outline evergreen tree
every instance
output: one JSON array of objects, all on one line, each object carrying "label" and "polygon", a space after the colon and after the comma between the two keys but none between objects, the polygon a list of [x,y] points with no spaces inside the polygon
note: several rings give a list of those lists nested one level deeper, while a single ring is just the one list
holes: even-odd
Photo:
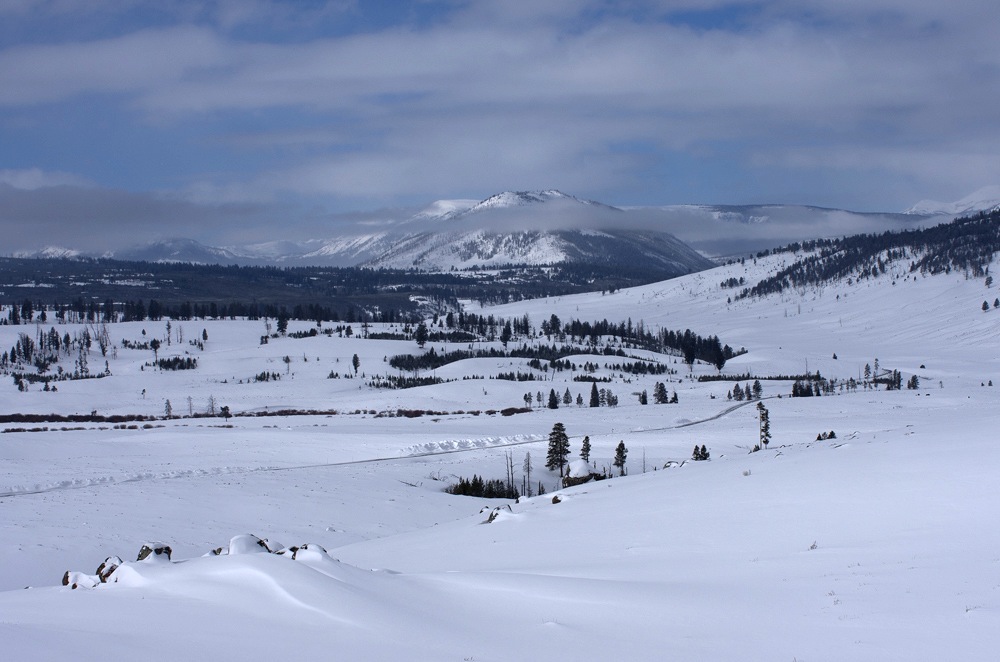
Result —
[{"label": "evergreen tree", "polygon": [[420,348],[424,347],[428,339],[429,334],[427,326],[424,322],[420,322],[415,331],[414,338]]},{"label": "evergreen tree", "polygon": [[653,397],[654,399],[654,403],[659,404],[665,404],[669,402],[669,397],[666,390],[665,384],[662,382],[655,382]]},{"label": "evergreen tree", "polygon": [[164,414],[165,412],[165,418],[169,419],[172,418],[172,407],[171,403],[168,398],[165,403]]},{"label": "evergreen tree", "polygon": [[567,387],[563,395],[562,402],[564,405],[568,406],[573,403],[573,399],[568,387]]},{"label": "evergreen tree", "polygon": [[550,433],[548,447],[547,455],[545,467],[551,471],[558,467],[561,478],[570,451],[569,440],[563,423],[556,423]]},{"label": "evergreen tree", "polygon": [[763,404],[762,402],[758,402],[757,407],[759,414],[759,435],[760,447],[765,448],[771,439],[771,435],[769,423],[769,412]]},{"label": "evergreen tree", "polygon": [[613,464],[615,467],[619,468],[621,477],[625,475],[625,468],[627,453],[628,452],[623,440],[617,445]]},{"label": "evergreen tree", "polygon": [[600,398],[597,383],[593,381],[590,398],[589,405],[592,408],[600,406]]},{"label": "evergreen tree", "polygon": [[576,403],[578,407],[582,407],[584,403],[582,395],[578,393],[576,400]]},{"label": "evergreen tree", "polygon": [[591,444],[589,436],[585,436],[582,442],[580,454],[580,458],[586,462],[590,461]]},{"label": "evergreen tree", "polygon": [[500,340],[506,350],[508,344],[512,338],[512,334],[513,336],[510,320],[507,320],[504,325],[503,329],[500,336]]},{"label": "evergreen tree", "polygon": [[753,383],[752,390],[753,395],[755,399],[759,400],[762,396],[762,386],[759,379],[755,379]]},{"label": "evergreen tree", "polygon": [[555,389],[550,389],[550,393],[548,397],[548,409],[557,409],[559,406],[559,399],[554,390]]},{"label": "evergreen tree", "polygon": [[648,403],[648,395],[646,390],[643,390],[639,395],[639,403],[642,405],[647,405]]},{"label": "evergreen tree", "polygon": [[360,360],[358,355],[354,354],[352,358],[352,364],[354,371],[356,377],[359,370],[360,364]]}]

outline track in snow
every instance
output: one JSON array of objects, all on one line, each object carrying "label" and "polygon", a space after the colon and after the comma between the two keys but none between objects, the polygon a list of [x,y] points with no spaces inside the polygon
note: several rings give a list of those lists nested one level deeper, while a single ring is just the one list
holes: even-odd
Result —
[{"label": "track in snow", "polygon": [[[0,498],[10,498],[62,491],[166,479],[208,477],[224,475],[241,475],[266,472],[290,471],[397,461],[402,459],[470,452],[492,448],[503,448],[538,443],[548,440],[546,436],[539,435],[524,437],[499,437],[487,439],[435,442],[412,447],[413,452],[391,457],[379,457],[345,461],[277,467],[227,467],[207,469],[196,469],[163,473],[147,472],[119,478],[107,477],[61,481],[47,486],[37,486],[21,489],[10,489],[0,492]],[[746,401],[729,407],[710,417],[665,427],[630,430],[631,434],[666,431],[694,426],[717,420],[755,401]],[[569,438],[582,438],[581,434]]]}]

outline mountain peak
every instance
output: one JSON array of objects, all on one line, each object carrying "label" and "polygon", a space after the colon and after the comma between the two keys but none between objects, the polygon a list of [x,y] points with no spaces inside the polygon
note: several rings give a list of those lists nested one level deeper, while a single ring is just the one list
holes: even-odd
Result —
[{"label": "mountain peak", "polygon": [[931,200],[923,200],[903,212],[909,214],[934,215],[938,214],[959,215],[979,211],[988,210],[1000,205],[1000,185],[993,185],[984,187],[957,201],[949,203],[945,203]]},{"label": "mountain peak", "polygon": [[563,200],[576,199],[555,190],[547,191],[505,191],[486,198],[469,209],[467,213],[475,213],[487,210],[520,207],[548,202],[559,199]]},{"label": "mountain peak", "polygon": [[14,257],[25,258],[72,258],[79,257],[82,253],[78,250],[51,245],[43,248],[37,251],[25,251],[14,253]]}]

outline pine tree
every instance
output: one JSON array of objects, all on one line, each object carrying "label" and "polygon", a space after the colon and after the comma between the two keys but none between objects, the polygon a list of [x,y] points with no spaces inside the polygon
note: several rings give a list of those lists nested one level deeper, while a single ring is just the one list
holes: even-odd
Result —
[{"label": "pine tree", "polygon": [[567,462],[567,458],[570,452],[569,441],[564,425],[561,423],[556,423],[550,433],[548,447],[547,455],[545,467],[551,471],[558,467],[560,472],[560,477],[562,477],[564,468]]},{"label": "pine tree", "polygon": [[360,366],[360,360],[358,355],[354,354],[352,358],[352,364],[354,371],[356,377]]},{"label": "pine tree", "polygon": [[573,403],[573,399],[568,387],[567,387],[563,395],[562,402],[564,405],[568,406]]},{"label": "pine tree", "polygon": [[669,402],[669,397],[666,390],[665,384],[662,382],[655,382],[653,397],[654,399],[654,403],[659,404],[665,404]]},{"label": "pine tree", "polygon": [[548,397],[548,409],[558,409],[559,405],[559,399],[554,390],[555,389],[550,389],[550,393]]},{"label": "pine tree", "polygon": [[169,399],[166,399],[164,410],[165,414],[165,418],[169,419],[172,418],[172,407],[171,403]]},{"label": "pine tree", "polygon": [[752,391],[754,398],[758,400],[762,397],[762,386],[759,379],[755,379],[754,383],[753,381]]},{"label": "pine tree", "polygon": [[429,336],[429,333],[426,325],[424,322],[420,322],[415,331],[414,338],[420,348],[423,348],[427,341]]},{"label": "pine tree", "polygon": [[613,463],[615,467],[619,468],[621,477],[625,475],[625,468],[627,453],[628,452],[623,440],[619,442],[616,448],[615,457]]},{"label": "pine tree", "polygon": [[640,405],[647,405],[648,403],[648,395],[646,390],[643,390],[639,395],[639,401]]},{"label": "pine tree", "polygon": [[584,403],[582,395],[578,393],[576,399],[576,403],[578,407],[582,407]]},{"label": "pine tree", "polygon": [[586,462],[590,461],[591,444],[589,436],[585,436],[582,442],[580,454],[580,458]]},{"label": "pine tree", "polygon": [[760,429],[759,434],[760,446],[765,449],[771,439],[771,435],[769,423],[769,412],[764,406],[762,402],[758,402],[757,407],[759,414],[759,423]]},{"label": "pine tree", "polygon": [[591,392],[589,404],[590,408],[599,407],[600,405],[600,398],[598,390],[597,383],[593,381]]}]

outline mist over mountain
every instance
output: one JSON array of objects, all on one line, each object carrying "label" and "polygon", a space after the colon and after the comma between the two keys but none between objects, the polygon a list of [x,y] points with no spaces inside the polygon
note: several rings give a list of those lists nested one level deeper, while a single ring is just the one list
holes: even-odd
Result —
[{"label": "mist over mountain", "polygon": [[[706,267],[689,249],[708,257],[741,255],[799,241],[932,226],[963,214],[1000,205],[1000,187],[987,187],[951,204],[923,200],[902,213],[872,213],[790,204],[724,205],[614,206],[574,197],[558,190],[505,191],[482,200],[462,199],[434,201],[423,208],[372,213],[350,220],[339,219],[335,225],[313,225],[313,237],[297,238],[290,228],[283,236],[244,243],[211,244],[189,237],[159,238],[97,253],[71,244],[18,252],[18,256],[95,255],[130,260],[258,265],[416,268],[426,270],[451,270],[511,264],[540,265],[577,261],[640,258],[640,263],[674,263],[681,274]],[[651,255],[659,250],[680,251],[678,255]],[[646,250],[635,249],[645,243]]]}]

